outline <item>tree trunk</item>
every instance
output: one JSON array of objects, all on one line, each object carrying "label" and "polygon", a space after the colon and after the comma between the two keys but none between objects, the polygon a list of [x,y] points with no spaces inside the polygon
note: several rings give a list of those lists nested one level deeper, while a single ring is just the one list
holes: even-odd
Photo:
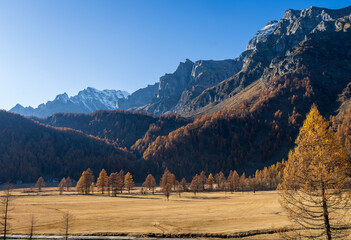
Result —
[{"label": "tree trunk", "polygon": [[331,234],[331,230],[330,226],[329,217],[328,208],[325,195],[325,190],[324,183],[322,183],[322,197],[323,209],[324,225],[326,236],[326,240],[330,240],[332,239]]}]

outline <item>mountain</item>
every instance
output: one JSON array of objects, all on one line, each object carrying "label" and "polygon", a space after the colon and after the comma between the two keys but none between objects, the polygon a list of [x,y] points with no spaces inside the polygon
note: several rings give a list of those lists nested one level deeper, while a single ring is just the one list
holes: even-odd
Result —
[{"label": "mountain", "polygon": [[[259,31],[249,43],[247,49],[242,55],[244,64],[240,72],[236,74],[217,85],[204,91],[187,105],[188,113],[195,114],[201,114],[213,112],[228,107],[232,107],[236,106],[242,102],[242,98],[248,90],[250,85],[255,83],[266,89],[268,82],[275,78],[280,77],[287,73],[295,70],[301,66],[296,66],[301,63],[292,58],[295,48],[312,41],[318,41],[317,38],[325,38],[329,36],[342,37],[349,34],[350,28],[350,17],[351,7],[335,10],[313,7],[303,10],[287,10],[282,19],[278,21],[269,22],[263,29]],[[338,74],[335,70],[331,69],[331,74]],[[231,99],[231,104],[228,103],[227,99]],[[333,63],[333,58],[328,60]],[[248,97],[245,101],[251,101]],[[315,59],[310,59],[313,63]],[[305,61],[307,65],[311,63]],[[256,95],[260,92],[256,90]],[[324,48],[319,50],[323,52]]]},{"label": "mountain", "polygon": [[271,22],[251,40],[246,51],[242,55],[244,66],[238,73],[216,85],[207,89],[187,104],[188,110],[185,115],[198,117],[191,123],[157,139],[144,151],[143,158],[154,163],[161,170],[164,165],[179,176],[193,175],[203,169],[207,172],[227,171],[233,169],[251,174],[258,168],[262,168],[287,157],[289,151],[294,145],[294,140],[303,121],[312,104],[316,104],[323,115],[328,118],[334,115],[343,116],[339,112],[350,110],[351,62],[351,7],[335,10],[312,7],[304,10],[287,10],[282,19],[277,22]]},{"label": "mountain", "polygon": [[223,60],[219,61],[209,60],[200,60],[195,62],[195,63],[188,59],[184,62],[181,62],[174,72],[170,74],[166,74],[159,79],[158,88],[153,97],[148,103],[130,110],[146,111],[157,115],[170,112],[178,112],[187,111],[183,109],[186,104],[199,95],[204,90],[217,84],[238,72],[242,66],[242,58],[238,58],[233,60]]},{"label": "mountain", "polygon": [[[121,100],[125,107],[139,111],[145,111],[150,113],[135,113],[124,111],[100,111],[88,114],[58,114],[42,119],[34,119],[40,123],[58,127],[68,127],[87,135],[91,135],[103,140],[110,147],[122,147],[134,153],[137,160],[134,169],[139,177],[146,173],[151,173],[159,177],[166,167],[178,177],[189,177],[204,170],[206,173],[223,171],[226,175],[231,170],[236,170],[240,173],[254,174],[255,170],[270,165],[287,157],[305,117],[312,104],[316,104],[323,115],[331,120],[331,124],[341,142],[350,150],[351,130],[351,36],[351,7],[334,10],[312,7],[302,10],[287,10],[281,20],[268,22],[248,43],[247,49],[236,59],[219,61],[186,61],[180,64],[174,73],[163,75],[157,85],[149,86],[126,100]],[[15,141],[17,136],[3,135]],[[143,92],[148,92],[147,97],[142,100]],[[181,115],[163,114],[168,112],[175,112]],[[144,101],[151,101],[141,106]]]},{"label": "mountain", "polygon": [[159,83],[156,83],[152,85],[149,85],[134,92],[130,95],[125,98],[118,99],[116,105],[117,109],[122,110],[126,110],[130,109],[132,110],[137,108],[148,104],[151,103],[153,98],[154,98],[158,91],[159,85]]},{"label": "mountain", "polygon": [[0,182],[9,181],[22,180],[28,182],[32,182],[41,176],[53,178],[60,178],[69,176],[77,180],[84,169],[91,168],[96,174],[103,168],[113,171],[123,169],[127,171],[135,170],[135,156],[128,151],[120,149],[97,138],[89,136],[81,132],[70,129],[56,128],[42,125],[17,114],[1,111],[0,113]]},{"label": "mountain", "polygon": [[65,93],[56,96],[56,97],[53,101],[49,101],[45,104],[41,104],[36,108],[28,107],[24,107],[18,104],[13,108],[9,111],[16,113],[26,116],[46,117],[58,112],[87,113],[92,112],[97,110],[106,109],[116,109],[116,104],[119,99],[124,99],[130,94],[126,92],[118,90],[104,90],[100,91],[93,88],[89,87],[81,91],[75,96],[70,97]]},{"label": "mountain", "polygon": [[146,113],[137,112],[102,110],[100,110],[89,114],[65,113],[58,113],[45,118],[34,118],[32,119],[38,122],[55,127],[63,127],[78,130],[88,135],[92,135],[104,140],[116,146],[130,149],[138,140],[138,148],[142,148],[141,145],[146,146],[159,136],[163,136],[176,129],[189,123],[190,121],[173,114],[169,114],[156,117]]},{"label": "mountain", "polygon": [[[141,101],[135,105],[125,105],[119,109],[126,109],[150,112],[154,114],[160,114],[172,112],[192,117],[210,113],[226,108],[225,103],[228,99],[232,99],[230,107],[235,102],[240,103],[240,96],[246,91],[242,91],[255,81],[264,79],[267,73],[285,58],[289,55],[292,49],[315,35],[349,31],[350,17],[349,19],[350,7],[335,10],[315,7],[311,7],[303,10],[287,10],[284,15],[279,21],[273,20],[269,22],[260,30],[259,30],[249,42],[246,49],[239,57],[232,60],[212,61],[214,60],[201,60],[194,62],[187,59],[178,66],[174,73],[166,74],[160,78],[157,91],[153,93],[153,98],[149,98],[145,101]],[[280,70],[273,76],[275,77],[287,71]],[[235,100],[231,98],[238,94]]]}]

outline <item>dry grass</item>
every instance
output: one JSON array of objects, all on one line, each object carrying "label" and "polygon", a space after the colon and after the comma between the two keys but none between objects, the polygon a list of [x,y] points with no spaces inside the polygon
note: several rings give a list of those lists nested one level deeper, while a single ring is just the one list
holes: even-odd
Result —
[{"label": "dry grass", "polygon": [[19,189],[14,194],[18,195],[12,203],[13,208],[10,213],[11,221],[11,228],[13,233],[27,233],[29,228],[30,215],[34,214],[36,221],[35,233],[44,234],[59,234],[63,232],[62,216],[67,211],[73,216],[71,233],[78,234],[121,233],[137,234],[158,233],[170,233],[174,234],[187,233],[217,233],[226,234],[261,229],[269,229],[273,227],[282,227],[289,224],[278,202],[278,192],[238,193],[201,193],[194,199],[192,193],[184,193],[181,198],[175,195],[171,196],[170,201],[166,201],[162,195],[145,195],[123,194],[116,198],[99,195],[85,196],[73,194],[60,196],[55,192],[47,192],[36,195],[23,194]]}]

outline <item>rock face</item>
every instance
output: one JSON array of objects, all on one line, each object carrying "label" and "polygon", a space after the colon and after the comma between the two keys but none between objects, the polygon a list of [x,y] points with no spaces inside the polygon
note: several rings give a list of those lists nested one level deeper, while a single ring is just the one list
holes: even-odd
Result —
[{"label": "rock face", "polygon": [[16,113],[26,116],[46,117],[59,112],[65,113],[69,112],[74,113],[89,113],[98,110],[106,109],[107,110],[115,109],[118,100],[126,98],[129,94],[125,91],[113,90],[104,90],[100,91],[94,88],[88,87],[88,88],[79,92],[78,95],[70,97],[65,93],[56,96],[56,97],[53,101],[49,101],[45,104],[41,104],[36,108],[28,107],[24,107],[18,104],[13,108],[9,111]]},{"label": "rock face", "polygon": [[156,114],[160,114],[170,112],[176,112],[178,113],[186,111],[185,108],[188,103],[194,98],[198,96],[203,90],[216,85],[222,81],[238,72],[242,67],[242,58],[232,60],[215,61],[211,60],[201,60],[194,63],[187,59],[184,63],[180,63],[175,72],[171,74],[166,74],[159,79],[159,88],[155,97],[153,98],[151,103],[137,109],[140,110],[150,112]]},{"label": "rock face", "polygon": [[[258,80],[267,82],[272,79],[295,69],[298,62],[289,60],[291,64],[285,64],[284,59],[288,61],[288,57],[295,48],[312,38],[330,34],[337,32],[348,32],[351,30],[350,25],[351,21],[351,7],[335,10],[313,7],[303,10],[287,10],[281,20],[269,22],[263,29],[259,31],[249,43],[246,50],[241,56],[243,63],[242,69],[236,74],[213,87],[207,88],[198,96],[187,103],[186,108],[187,113],[199,111],[204,107],[209,108],[208,105],[223,101],[233,97],[239,93],[249,85]],[[273,75],[271,69],[276,69]]]},{"label": "rock face", "polygon": [[125,98],[118,99],[117,101],[116,108],[121,110],[134,109],[151,103],[153,98],[155,97],[158,91],[159,85],[159,83],[156,83],[152,85],[148,85],[147,87],[139,89],[130,95]]}]

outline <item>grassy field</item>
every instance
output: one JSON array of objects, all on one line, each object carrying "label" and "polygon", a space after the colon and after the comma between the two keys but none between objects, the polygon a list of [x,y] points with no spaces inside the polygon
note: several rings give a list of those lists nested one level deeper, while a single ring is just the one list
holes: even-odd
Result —
[{"label": "grassy field", "polygon": [[[63,234],[63,214],[68,211],[72,216],[71,234],[125,233],[132,235],[152,233],[170,233],[174,234],[185,233],[233,233],[254,230],[267,229],[289,225],[289,221],[284,214],[278,202],[279,196],[277,192],[238,193],[199,193],[195,199],[193,193],[183,193],[181,197],[173,194],[168,202],[161,194],[150,195],[124,194],[114,197],[110,197],[99,194],[86,196],[73,193],[60,195],[55,191],[46,191],[39,194],[23,194],[21,189],[17,189],[12,193],[17,196],[13,199],[10,215],[11,233],[28,233],[31,214],[36,218],[35,229],[35,234]],[[269,238],[274,237],[270,234]]]}]

